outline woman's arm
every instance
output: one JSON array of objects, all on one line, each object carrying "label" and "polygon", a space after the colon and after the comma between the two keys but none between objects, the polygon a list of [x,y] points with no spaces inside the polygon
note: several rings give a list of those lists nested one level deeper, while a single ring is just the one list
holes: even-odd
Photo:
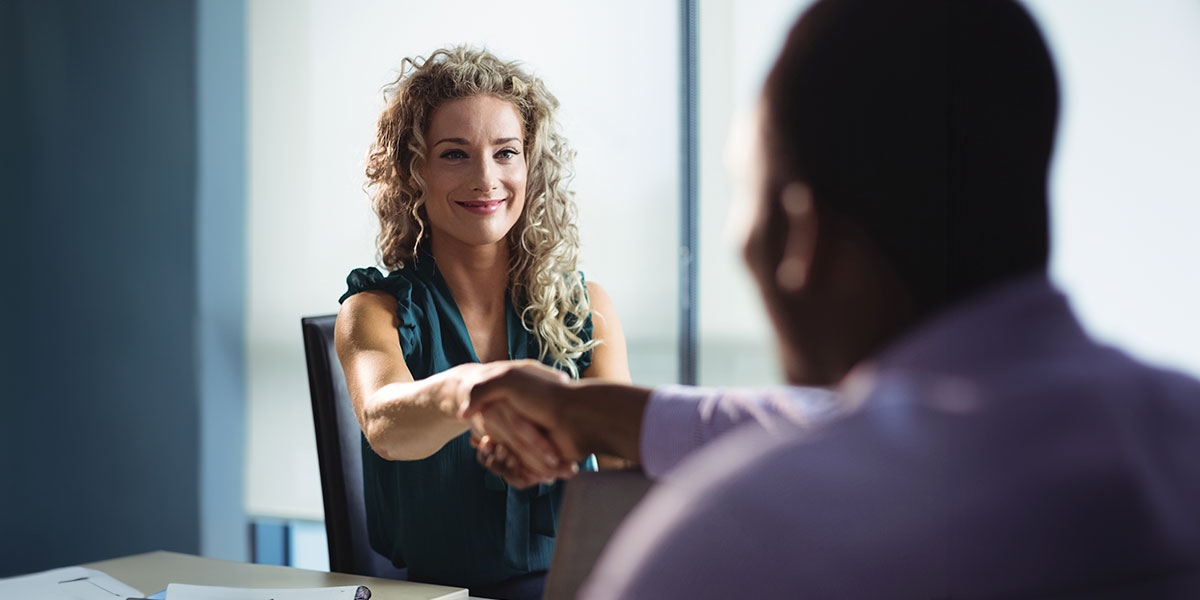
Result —
[{"label": "woman's arm", "polygon": [[[612,300],[604,289],[596,282],[587,282],[589,301],[592,310],[593,338],[603,343],[593,349],[592,362],[582,375],[583,378],[609,381],[615,383],[630,384],[631,380],[624,334]],[[636,467],[638,462],[600,453],[597,457],[598,466],[602,469],[620,469]]]},{"label": "woman's arm", "polygon": [[335,344],[359,424],[374,451],[386,460],[414,460],[428,457],[469,427],[456,417],[459,406],[469,391],[471,375],[480,365],[463,365],[415,382],[405,362],[397,331],[396,298],[383,291],[366,291],[352,296],[343,303],[337,317],[335,332]]}]

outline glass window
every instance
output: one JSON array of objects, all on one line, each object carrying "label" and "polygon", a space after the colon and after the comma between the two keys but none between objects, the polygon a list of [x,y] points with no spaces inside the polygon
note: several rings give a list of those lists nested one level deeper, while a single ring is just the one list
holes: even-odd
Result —
[{"label": "glass window", "polygon": [[741,259],[736,229],[742,183],[733,181],[727,159],[732,128],[752,116],[762,83],[793,21],[809,3],[786,0],[761,0],[750,3],[736,3],[723,0],[701,0],[698,5],[699,124],[698,341],[697,384],[710,386],[759,385],[782,382],[774,338],[757,291]]}]

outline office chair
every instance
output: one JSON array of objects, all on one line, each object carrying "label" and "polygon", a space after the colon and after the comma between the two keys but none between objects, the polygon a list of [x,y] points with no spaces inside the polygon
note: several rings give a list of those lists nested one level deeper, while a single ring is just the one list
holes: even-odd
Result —
[{"label": "office chair", "polygon": [[301,318],[317,445],[328,545],[330,570],[334,572],[407,580],[406,570],[397,567],[370,547],[363,494],[361,451],[361,430],[354,413],[341,366],[336,354],[334,343],[334,329],[336,314]]}]

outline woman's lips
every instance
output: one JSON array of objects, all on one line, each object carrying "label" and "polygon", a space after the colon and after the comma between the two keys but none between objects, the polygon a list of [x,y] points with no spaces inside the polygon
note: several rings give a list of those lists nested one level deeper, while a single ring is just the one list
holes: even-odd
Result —
[{"label": "woman's lips", "polygon": [[467,201],[455,202],[466,210],[474,214],[485,215],[491,214],[499,210],[506,200],[499,199],[497,200]]}]

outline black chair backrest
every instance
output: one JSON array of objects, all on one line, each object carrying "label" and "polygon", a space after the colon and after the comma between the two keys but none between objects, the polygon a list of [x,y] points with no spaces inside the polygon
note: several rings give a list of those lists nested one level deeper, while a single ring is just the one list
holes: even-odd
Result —
[{"label": "black chair backrest", "polygon": [[361,449],[361,431],[348,392],[344,376],[334,345],[335,314],[301,318],[317,445],[331,571],[369,576],[405,579],[407,574],[370,548],[363,495]]}]

